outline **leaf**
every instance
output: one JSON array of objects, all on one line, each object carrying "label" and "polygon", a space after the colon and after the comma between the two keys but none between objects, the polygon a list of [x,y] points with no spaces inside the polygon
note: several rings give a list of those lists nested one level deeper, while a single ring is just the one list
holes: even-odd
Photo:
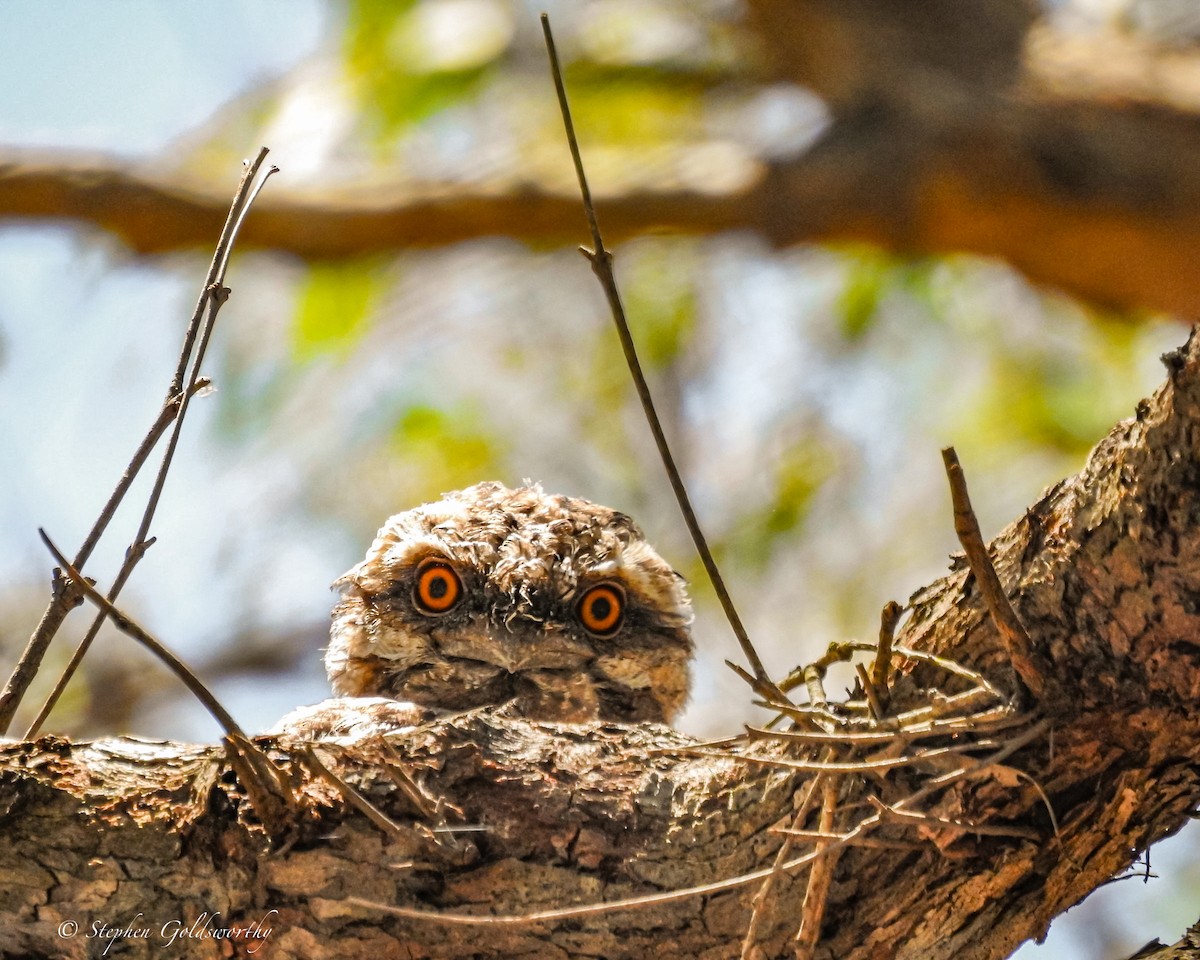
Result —
[{"label": "leaf", "polygon": [[681,240],[643,244],[638,250],[625,286],[627,311],[641,358],[648,368],[661,370],[670,366],[679,356],[690,340],[695,330],[697,305],[693,270],[695,245]]},{"label": "leaf", "polygon": [[403,411],[392,432],[392,447],[397,457],[418,467],[426,484],[435,493],[467,486],[495,474],[503,461],[503,451],[500,443],[484,425],[485,418],[479,409],[468,404],[447,408],[415,403]]},{"label": "leaf", "polygon": [[382,285],[382,271],[376,262],[356,262],[314,264],[300,289],[293,324],[293,358],[299,362],[306,362],[318,357],[334,353],[344,357],[350,353],[369,327],[369,320]]},{"label": "leaf", "polygon": [[572,111],[577,129],[585,131],[588,142],[642,146],[684,140],[698,140],[706,138],[703,87],[695,78],[675,74],[656,68],[614,68],[578,63],[567,66],[565,79],[571,94]]},{"label": "leaf", "polygon": [[505,6],[492,0],[354,0],[349,4],[345,40],[347,70],[359,96],[363,111],[376,121],[380,138],[386,141],[442,111],[473,97],[492,75],[492,67],[506,51],[511,37],[511,15]]},{"label": "leaf", "polygon": [[845,285],[837,301],[836,308],[843,336],[850,341],[859,340],[869,332],[878,317],[880,305],[889,285],[894,279],[893,270],[894,262],[892,258],[878,251],[866,247],[852,255],[848,262]]},{"label": "leaf", "polygon": [[739,517],[731,528],[736,532],[724,539],[720,553],[747,569],[761,572],[769,562],[777,546],[803,527],[811,509],[814,498],[828,479],[833,475],[836,464],[831,447],[820,439],[812,436],[804,436],[795,440],[781,451],[772,464],[772,494],[764,503]]}]

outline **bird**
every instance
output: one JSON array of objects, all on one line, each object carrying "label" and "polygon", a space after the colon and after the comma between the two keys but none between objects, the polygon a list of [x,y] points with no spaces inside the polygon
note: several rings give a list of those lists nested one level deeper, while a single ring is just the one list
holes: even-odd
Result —
[{"label": "bird", "polygon": [[501,704],[523,719],[569,723],[596,721],[673,723],[687,700],[694,649],[690,631],[692,612],[684,579],[648,544],[636,523],[625,514],[581,498],[546,494],[537,483],[512,488],[493,480],[442,495],[441,499],[392,516],[380,529],[363,560],[334,582],[342,595],[334,610],[324,666],[336,697],[359,698],[360,709],[331,724],[329,708],[308,708],[307,727],[342,734],[387,712],[413,720]]}]

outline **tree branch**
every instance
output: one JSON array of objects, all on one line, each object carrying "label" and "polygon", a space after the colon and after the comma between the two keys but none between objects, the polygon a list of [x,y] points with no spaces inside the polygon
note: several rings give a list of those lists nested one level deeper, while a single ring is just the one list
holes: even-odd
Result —
[{"label": "tree branch", "polygon": [[[864,241],[911,256],[969,251],[1006,260],[1034,280],[1108,306],[1197,314],[1200,306],[1200,170],[1200,89],[1187,85],[1200,53],[1154,51],[1133,41],[1099,35],[1090,49],[1031,17],[1025,4],[1001,0],[965,4],[928,0],[897,5],[871,0],[754,0],[756,33],[774,53],[776,78],[806,85],[828,100],[833,120],[824,136],[802,156],[768,165],[740,192],[713,194],[645,187],[600,202],[610,245],[654,227],[692,234],[751,229],[775,244]],[[280,193],[259,205],[240,242],[318,260],[445,244],[500,234],[540,244],[573,244],[577,212],[576,199],[514,180],[508,192],[436,185],[402,193],[372,186],[352,192]],[[71,218],[97,224],[143,254],[199,246],[218,229],[225,205],[219,194],[95,157],[14,155],[0,159],[0,218]],[[1139,65],[1120,73],[1112,64]]]}]

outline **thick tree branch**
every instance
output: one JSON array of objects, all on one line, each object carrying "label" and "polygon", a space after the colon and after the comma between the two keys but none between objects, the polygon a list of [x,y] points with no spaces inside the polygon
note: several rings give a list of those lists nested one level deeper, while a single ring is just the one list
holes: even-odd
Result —
[{"label": "thick tree branch", "polygon": [[[757,33],[773,56],[775,77],[807,85],[827,99],[834,119],[825,135],[805,155],[770,166],[740,192],[719,195],[646,188],[599,202],[610,244],[656,227],[696,234],[749,228],[778,244],[819,241],[868,241],[908,255],[964,251],[1004,258],[1033,279],[1104,304],[1196,314],[1200,304],[1200,167],[1200,87],[1191,80],[1200,53],[1152,50],[1132,39],[1103,35],[1085,40],[1057,34],[1018,0],[990,0],[971,4],[934,0],[895,4],[868,0],[754,0]],[[536,243],[573,243],[578,231],[578,204],[572,195],[515,183],[509,191],[429,185],[425,192],[370,190],[273,196],[258,206],[241,242],[314,259],[351,257],[416,246],[435,246],[487,235],[511,236]],[[216,192],[161,179],[107,159],[15,156],[0,160],[0,218],[75,218],[111,231],[140,253],[155,253],[202,244],[218,229],[225,202]]]},{"label": "thick tree branch", "polygon": [[[981,754],[973,772],[921,782],[909,766],[870,773],[883,804],[871,815],[893,832],[835,834],[796,822],[794,799],[811,774],[774,766],[765,750],[786,761],[792,744],[757,741],[758,763],[716,754],[660,727],[536,725],[483,711],[374,739],[321,744],[322,762],[398,826],[385,833],[328,780],[304,773],[302,744],[265,740],[304,802],[288,846],[272,854],[220,749],[120,740],[74,745],[52,737],[0,750],[0,951],[49,957],[96,950],[95,940],[63,940],[62,923],[130,923],[139,912],[150,928],[195,916],[198,903],[219,914],[223,923],[247,927],[270,914],[272,956],[582,956],[737,955],[754,898],[782,843],[818,842],[841,851],[827,893],[820,947],[842,958],[998,958],[1045,929],[1052,918],[1129,864],[1135,852],[1180,828],[1200,800],[1200,559],[1200,339],[1182,351],[1167,356],[1169,383],[1097,446],[1081,474],[1055,486],[989,545],[995,568],[1033,643],[1062,679],[1035,707],[1046,719],[1018,734],[987,735],[1012,747]],[[896,647],[950,656],[993,677],[1008,672],[1007,656],[964,561],[946,577],[915,594]],[[808,879],[803,866],[775,877],[770,910],[757,914],[755,944],[766,957],[789,956]],[[891,699],[897,710],[924,700],[933,665],[914,660],[892,680]],[[437,914],[508,917],[503,923],[438,921]],[[129,956],[155,956],[161,944],[128,939]],[[920,829],[886,809],[926,815]],[[405,908],[407,917],[364,906],[361,901]],[[188,955],[207,956],[213,944],[188,943]],[[571,907],[622,900],[601,910]]]}]

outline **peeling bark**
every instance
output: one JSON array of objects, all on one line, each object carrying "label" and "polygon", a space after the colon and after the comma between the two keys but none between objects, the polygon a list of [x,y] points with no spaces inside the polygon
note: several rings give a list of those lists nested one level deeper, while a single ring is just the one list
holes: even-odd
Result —
[{"label": "peeling bark", "polygon": [[1198,960],[1200,956],[1200,923],[1189,929],[1187,935],[1175,944],[1168,946],[1162,945],[1160,941],[1156,939],[1147,944],[1128,960]]},{"label": "peeling bark", "polygon": [[[294,780],[303,803],[283,848],[271,848],[220,748],[119,739],[76,744],[54,738],[0,748],[0,953],[47,957],[99,955],[104,941],[95,924],[151,931],[122,941],[128,957],[159,955],[164,923],[192,930],[271,929],[260,947],[271,957],[737,957],[757,884],[557,920],[471,926],[393,915],[351,902],[350,898],[457,914],[512,915],[671,891],[739,876],[769,866],[782,838],[768,829],[789,820],[804,775],[730,757],[696,756],[685,737],[656,725],[553,726],[482,711],[391,734],[387,740],[425,792],[448,803],[438,811],[406,797],[387,771],[393,763],[379,740],[320,744],[321,757],[398,824],[381,831],[324,781],[300,775],[297,744],[263,739]],[[1036,829],[1043,841],[910,828],[890,835],[913,842],[906,849],[844,849],[834,871],[818,952],[841,958],[998,958],[1045,931],[1051,919],[1133,861],[1135,852],[1179,829],[1200,800],[1200,482],[1200,337],[1167,358],[1168,382],[1096,447],[1081,473],[1053,487],[990,545],[997,571],[1037,649],[1054,666],[1042,700],[1025,708],[1050,720],[1052,731],[983,776],[962,780],[930,800],[931,815]],[[957,658],[1009,687],[1016,681],[964,562],[918,593],[896,643]],[[803,870],[778,880],[777,895],[759,925],[763,957],[790,956],[806,879]],[[893,691],[896,706],[922,703],[935,679],[924,665],[908,669]],[[196,934],[174,946],[188,956],[221,956],[226,943]],[[881,791],[919,786],[911,773],[897,771],[876,779]],[[1061,830],[1057,841],[1035,780],[1043,789]],[[241,956],[260,941],[235,946]]]}]

